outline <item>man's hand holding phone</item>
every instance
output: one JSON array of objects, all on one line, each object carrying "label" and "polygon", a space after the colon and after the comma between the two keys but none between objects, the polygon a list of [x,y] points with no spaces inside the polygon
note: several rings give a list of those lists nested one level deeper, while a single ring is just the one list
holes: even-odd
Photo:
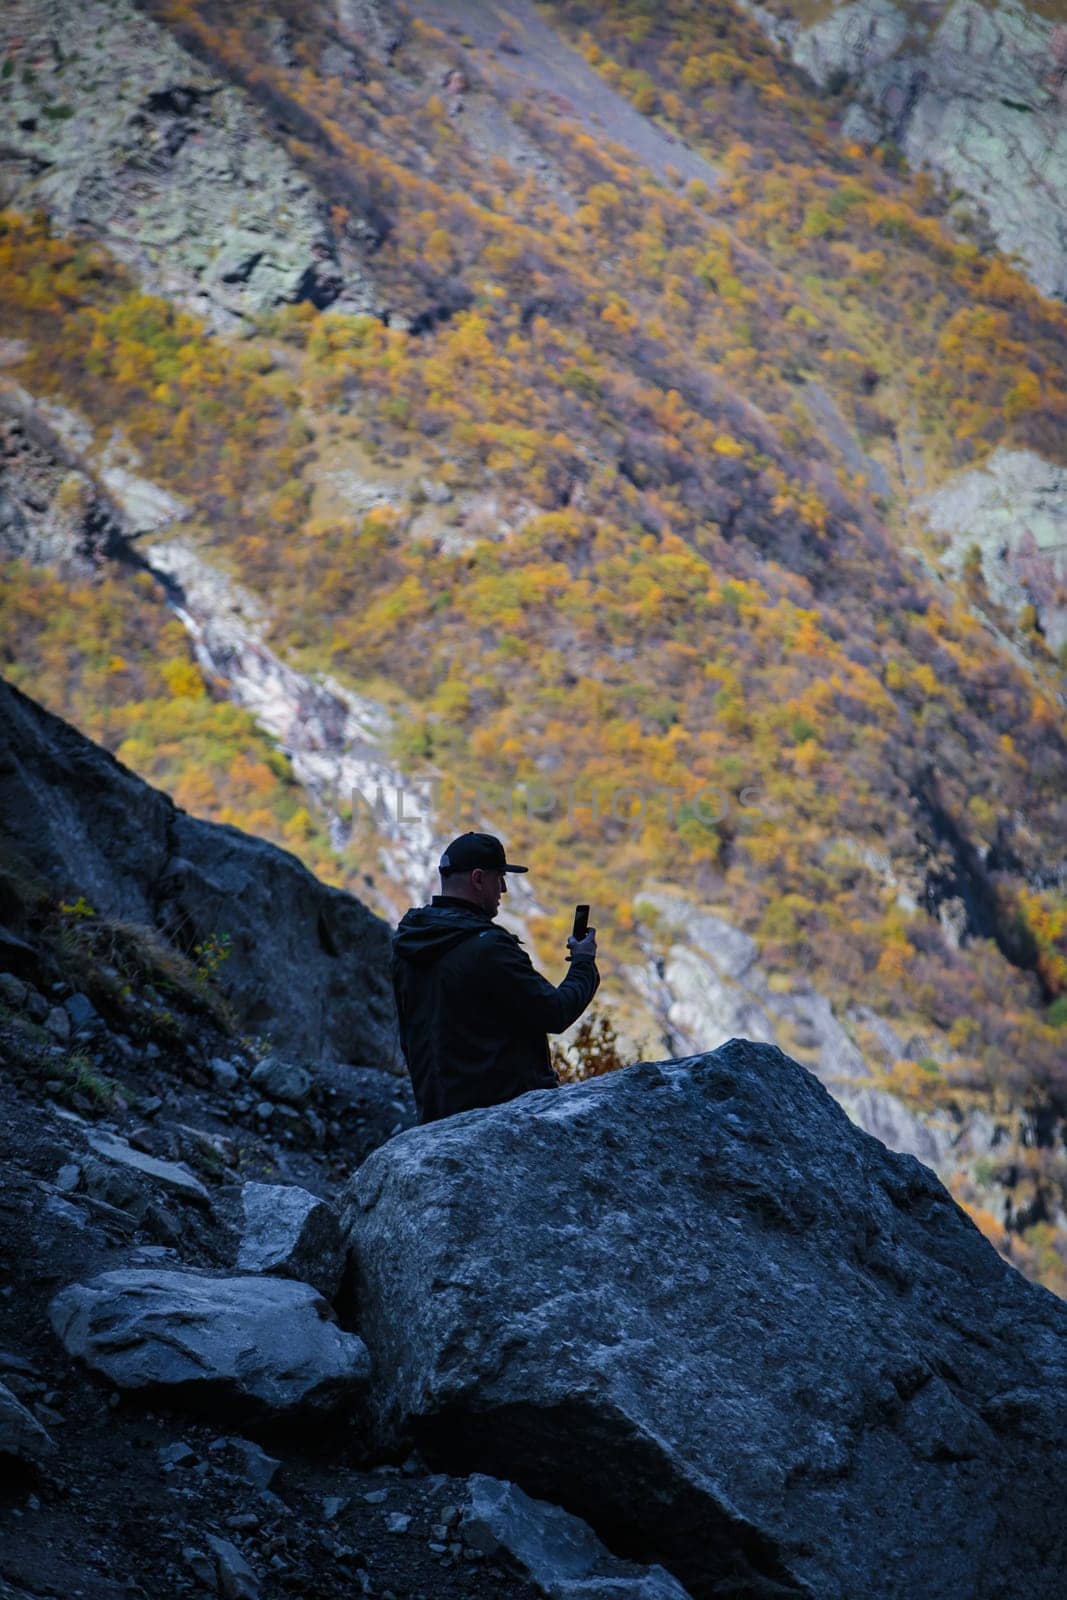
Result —
[{"label": "man's hand holding phone", "polygon": [[575,958],[596,960],[596,930],[588,926],[589,905],[577,905],[571,934],[567,941],[569,950],[568,960]]}]

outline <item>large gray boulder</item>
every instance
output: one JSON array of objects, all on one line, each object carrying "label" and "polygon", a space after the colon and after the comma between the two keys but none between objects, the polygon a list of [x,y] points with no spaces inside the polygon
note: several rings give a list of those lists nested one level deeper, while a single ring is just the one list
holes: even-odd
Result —
[{"label": "large gray boulder", "polygon": [[276,1048],[305,1060],[325,1059],[402,1071],[389,971],[391,936],[389,926],[350,895],[323,885],[291,854],[234,828],[192,818],[81,734],[0,679],[0,832],[21,843],[40,874],[73,898],[82,895],[103,915],[155,926],[186,949],[208,937],[229,934],[233,946],[219,978],[243,1028],[271,1036]]},{"label": "large gray boulder", "polygon": [[68,1351],[123,1390],[164,1391],[173,1402],[197,1405],[224,1403],[236,1412],[269,1418],[297,1411],[326,1411],[360,1404],[369,1374],[368,1351],[360,1338],[339,1328],[327,1303],[311,1285],[274,1278],[214,1276],[197,1272],[160,1269],[123,1269],[104,1272],[86,1284],[72,1284],[55,1296],[49,1309],[52,1327]]},{"label": "large gray boulder", "polygon": [[344,1252],[335,1208],[299,1186],[246,1183],[241,1193],[246,1224],[237,1259],[238,1270],[286,1277],[310,1284],[331,1301],[339,1289],[344,1266]]},{"label": "large gray boulder", "polygon": [[342,1223],[354,1257],[359,1326],[376,1368],[375,1427],[386,1445],[416,1443],[433,1462],[508,1479],[584,1518],[616,1554],[664,1564],[695,1595],[802,1595],[825,1600],[927,1596],[945,1600],[1051,1600],[1060,1592],[1067,1545],[1059,1482],[1067,1439],[1067,1306],[1004,1263],[926,1167],[858,1130],[813,1076],[774,1047],[733,1039],[711,1054],[650,1064],[403,1132],[366,1160],[344,1192]]}]

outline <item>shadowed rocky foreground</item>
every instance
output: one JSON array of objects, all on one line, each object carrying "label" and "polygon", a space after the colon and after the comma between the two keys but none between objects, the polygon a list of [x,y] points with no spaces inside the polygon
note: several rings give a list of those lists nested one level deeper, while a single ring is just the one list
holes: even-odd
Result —
[{"label": "shadowed rocky foreground", "polygon": [[[329,957],[352,976],[348,1059],[268,1045],[234,1020],[254,978],[258,906],[320,906],[338,928],[364,927],[357,902],[323,889],[280,851],[186,817],[59,721],[5,689],[0,782],[0,1176],[0,1591],[5,1597],[336,1596],[702,1600],[709,1596],[1054,1600],[1066,1555],[1057,1477],[1067,1439],[1067,1306],[1004,1263],[926,1167],[857,1129],[814,1076],[774,1046],[735,1038],[711,1053],[652,1063],[419,1128],[376,1001],[380,979],[367,943]],[[197,895],[241,863],[240,925],[250,939],[228,1001],[183,951],[167,893],[133,902],[180,839]],[[262,928],[279,1016],[288,993],[285,912]],[[152,922],[109,921],[86,903],[79,861],[100,904]],[[319,947],[292,1003],[307,1005],[326,957]]]}]

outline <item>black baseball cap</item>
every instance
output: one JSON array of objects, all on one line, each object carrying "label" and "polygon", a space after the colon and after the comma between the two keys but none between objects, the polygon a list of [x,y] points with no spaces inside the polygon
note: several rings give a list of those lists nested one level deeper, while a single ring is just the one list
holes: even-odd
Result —
[{"label": "black baseball cap", "polygon": [[485,833],[467,832],[451,842],[440,859],[439,869],[442,876],[469,871],[476,867],[500,871],[526,873],[529,869],[525,866],[506,861],[503,845],[497,837]]}]

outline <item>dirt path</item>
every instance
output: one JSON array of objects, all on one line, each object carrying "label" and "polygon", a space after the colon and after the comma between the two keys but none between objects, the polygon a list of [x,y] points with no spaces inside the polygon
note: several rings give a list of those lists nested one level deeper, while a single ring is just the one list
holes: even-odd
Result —
[{"label": "dirt path", "polygon": [[719,175],[710,163],[635,109],[628,101],[614,91],[546,21],[529,0],[412,0],[411,11],[446,32],[468,38],[478,52],[495,48],[502,35],[508,35],[516,53],[498,53],[491,65],[479,59],[479,68],[495,77],[514,79],[522,88],[553,96],[564,103],[566,112],[598,138],[624,146],[634,159],[664,179],[670,166],[686,180],[697,179],[716,187]]}]

